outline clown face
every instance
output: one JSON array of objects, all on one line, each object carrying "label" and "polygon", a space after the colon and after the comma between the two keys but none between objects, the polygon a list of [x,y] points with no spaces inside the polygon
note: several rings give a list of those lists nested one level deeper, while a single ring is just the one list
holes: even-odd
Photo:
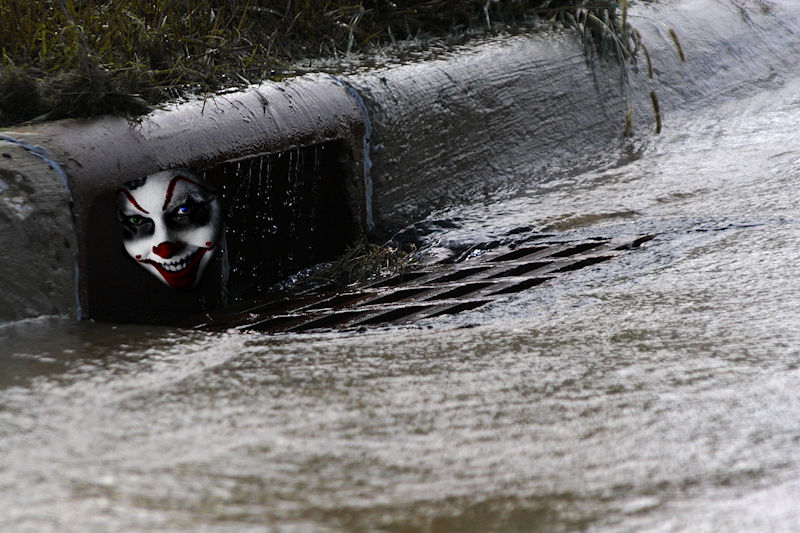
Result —
[{"label": "clown face", "polygon": [[174,288],[187,289],[197,285],[205,268],[210,261],[220,238],[222,217],[220,201],[212,188],[203,182],[193,173],[183,170],[171,170],[160,172],[126,183],[119,189],[118,202],[118,216],[122,225],[124,247],[130,256],[164,283]]}]

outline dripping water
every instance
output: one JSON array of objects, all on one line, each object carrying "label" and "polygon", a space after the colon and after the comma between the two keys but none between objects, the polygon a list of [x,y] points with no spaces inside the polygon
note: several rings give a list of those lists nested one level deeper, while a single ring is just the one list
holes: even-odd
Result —
[{"label": "dripping water", "polygon": [[344,181],[350,171],[336,156],[342,152],[342,146],[336,141],[318,145],[291,149],[283,152],[262,154],[221,164],[204,170],[204,176],[222,191],[222,201],[225,212],[225,257],[230,267],[219,270],[224,283],[223,291],[234,301],[249,298],[268,290],[278,282],[300,270],[320,262],[343,250],[353,237],[349,223],[352,219],[351,209],[346,197]]}]

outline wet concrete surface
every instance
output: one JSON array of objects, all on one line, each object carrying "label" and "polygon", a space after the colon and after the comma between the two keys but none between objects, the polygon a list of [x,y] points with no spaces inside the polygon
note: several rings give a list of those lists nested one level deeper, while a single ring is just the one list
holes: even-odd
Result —
[{"label": "wet concrete surface", "polygon": [[77,242],[70,210],[70,195],[64,184],[66,178],[43,152],[28,144],[16,142],[0,135],[0,251],[0,321],[15,320],[46,314],[77,314],[77,292],[75,287]]},{"label": "wet concrete surface", "polygon": [[[629,22],[640,32],[646,51],[640,50],[635,61],[622,65],[613,59],[586,54],[579,38],[571,31],[534,33],[488,39],[479,46],[463,46],[426,61],[387,66],[348,77],[348,82],[362,95],[371,123],[371,164],[374,217],[378,232],[388,234],[435,211],[463,205],[497,201],[498,193],[591,167],[618,144],[625,128],[626,113],[631,110],[634,129],[639,136],[656,131],[656,118],[651,99],[651,90],[659,102],[661,128],[681,128],[675,113],[711,108],[761,89],[777,88],[798,74],[800,20],[791,4],[693,0],[632,5]],[[681,45],[682,57],[678,52],[672,34]]]}]

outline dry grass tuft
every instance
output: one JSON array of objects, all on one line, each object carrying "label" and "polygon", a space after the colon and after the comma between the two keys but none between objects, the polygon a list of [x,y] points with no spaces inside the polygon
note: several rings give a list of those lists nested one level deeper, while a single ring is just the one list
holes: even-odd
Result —
[{"label": "dry grass tuft", "polygon": [[408,253],[393,247],[375,245],[364,240],[348,248],[346,252],[327,267],[315,273],[314,278],[318,281],[329,283],[341,288],[355,284],[362,284],[369,281],[402,273],[414,268],[418,264],[412,253]]},{"label": "dry grass tuft", "polygon": [[619,18],[620,4],[611,0],[361,0],[147,0],[1,0],[0,13],[0,125],[68,117],[82,117],[110,113],[136,115],[159,103],[189,94],[204,93],[291,74],[291,65],[301,59],[344,56],[348,53],[421,37],[432,38],[482,28],[487,31],[523,26],[534,19],[569,25],[578,30],[589,48],[624,59],[635,52],[635,34]]}]

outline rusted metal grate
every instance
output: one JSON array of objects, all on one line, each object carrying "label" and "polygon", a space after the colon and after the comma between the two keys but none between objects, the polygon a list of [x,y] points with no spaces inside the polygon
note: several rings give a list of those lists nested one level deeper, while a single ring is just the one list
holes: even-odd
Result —
[{"label": "rusted metal grate", "polygon": [[408,323],[423,319],[471,310],[508,295],[526,290],[565,276],[570,272],[610,260],[626,250],[638,247],[654,237],[646,235],[624,240],[600,238],[568,242],[550,242],[510,249],[494,250],[461,262],[428,265],[346,292],[311,290],[290,295],[284,294],[216,314],[198,326],[203,328],[251,330],[270,333],[324,331]]}]

